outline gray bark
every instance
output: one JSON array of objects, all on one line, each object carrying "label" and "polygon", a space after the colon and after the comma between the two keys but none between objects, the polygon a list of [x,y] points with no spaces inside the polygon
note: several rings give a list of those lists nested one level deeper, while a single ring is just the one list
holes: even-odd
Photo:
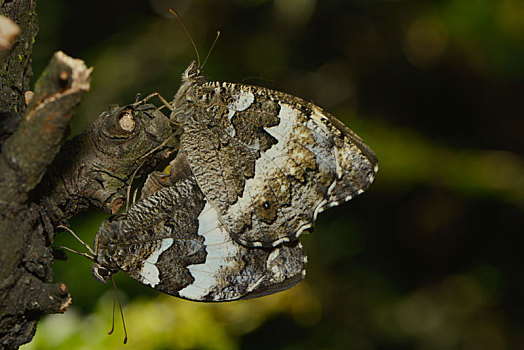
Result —
[{"label": "gray bark", "polygon": [[54,259],[52,245],[56,226],[66,224],[68,219],[80,211],[91,208],[99,208],[115,214],[125,202],[127,188],[133,173],[140,167],[139,177],[168,162],[177,148],[177,140],[166,116],[153,106],[141,103],[125,108],[114,106],[100,115],[96,121],[80,135],[66,142],[70,120],[83,95],[89,90],[90,71],[81,60],[75,60],[60,52],[55,53],[36,85],[34,95],[27,106],[26,100],[31,74],[30,66],[32,45],[37,32],[35,0],[15,0],[7,2],[0,0],[0,13],[16,22],[21,30],[11,50],[1,54],[0,100],[0,348],[15,348],[30,341],[35,334],[37,322],[42,315],[65,312],[71,302],[66,283],[53,281],[52,267]]}]

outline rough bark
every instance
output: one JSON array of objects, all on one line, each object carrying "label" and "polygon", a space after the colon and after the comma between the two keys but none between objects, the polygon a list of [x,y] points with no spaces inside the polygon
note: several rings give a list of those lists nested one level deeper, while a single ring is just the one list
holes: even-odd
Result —
[{"label": "rough bark", "polygon": [[10,52],[3,53],[0,83],[0,253],[0,348],[16,348],[33,338],[39,318],[45,314],[64,312],[72,301],[64,282],[53,283],[52,273],[54,228],[83,209],[98,208],[114,213],[120,209],[125,201],[127,188],[137,170],[142,174],[146,174],[169,161],[177,148],[178,142],[167,117],[152,105],[139,102],[122,108],[115,106],[102,113],[94,123],[80,135],[66,142],[70,120],[84,93],[88,91],[91,71],[81,60],[73,59],[60,52],[55,53],[48,66],[38,81],[31,102],[26,106],[29,88],[31,48],[37,29],[34,0],[15,0],[8,2],[0,0],[0,13],[12,19],[22,29]]}]

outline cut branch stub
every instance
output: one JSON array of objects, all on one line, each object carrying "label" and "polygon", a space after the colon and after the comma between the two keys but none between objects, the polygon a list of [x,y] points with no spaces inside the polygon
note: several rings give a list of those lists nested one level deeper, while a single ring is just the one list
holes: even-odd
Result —
[{"label": "cut branch stub", "polygon": [[[58,205],[68,218],[79,211],[96,207],[111,213],[118,211],[124,202],[127,186],[134,172],[143,163],[140,174],[147,174],[157,168],[167,164],[178,148],[178,140],[173,134],[173,130],[168,118],[154,106],[149,104],[136,104],[123,107],[113,106],[101,114],[89,128],[66,143],[51,168],[40,188],[48,199]],[[158,146],[163,146],[151,155],[147,154]]]},{"label": "cut branch stub", "polygon": [[[0,160],[0,171],[3,175],[0,184],[0,203],[4,205],[18,203],[25,201],[27,193],[37,185],[48,167],[58,152],[68,130],[70,120],[83,95],[89,88],[89,77],[91,72],[81,60],[72,59],[61,52],[57,52],[40,78],[33,98],[16,130],[5,142],[3,146],[3,156]],[[70,79],[65,83],[60,77],[60,72],[66,71]]]},{"label": "cut branch stub", "polygon": [[79,92],[85,92],[89,90],[89,79],[93,68],[87,68],[82,60],[71,58],[59,50],[54,55],[44,72],[36,82],[34,94],[27,109],[26,116],[31,117],[31,111],[35,112],[45,104],[49,104],[56,100],[58,100],[66,95],[70,95]]}]

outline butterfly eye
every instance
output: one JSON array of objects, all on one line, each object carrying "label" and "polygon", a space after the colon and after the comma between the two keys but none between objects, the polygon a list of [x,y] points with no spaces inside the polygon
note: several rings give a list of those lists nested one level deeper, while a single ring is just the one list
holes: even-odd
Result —
[{"label": "butterfly eye", "polygon": [[97,264],[94,264],[91,269],[93,277],[99,282],[103,284],[106,284],[108,279],[111,274],[111,272],[106,268]]}]

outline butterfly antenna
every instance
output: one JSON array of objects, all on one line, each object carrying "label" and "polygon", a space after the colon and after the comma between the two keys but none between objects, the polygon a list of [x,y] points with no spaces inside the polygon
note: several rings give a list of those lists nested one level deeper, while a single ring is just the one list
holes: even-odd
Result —
[{"label": "butterfly antenna", "polygon": [[187,28],[184,22],[179,14],[174,10],[170,8],[169,11],[177,17],[187,35],[195,51],[197,57],[198,67],[200,67],[200,56],[194,41]]},{"label": "butterfly antenna", "polygon": [[111,335],[113,333],[114,329],[114,318],[115,312],[116,300],[115,291],[114,294],[113,300],[112,317],[112,323],[110,331],[106,334]]},{"label": "butterfly antenna", "polygon": [[212,51],[220,36],[220,31],[217,31],[217,33],[215,39],[212,44],[202,64],[201,68],[203,68],[207,61]]},{"label": "butterfly antenna", "polygon": [[[95,254],[91,247],[87,244],[74,233],[74,231],[67,227],[63,225],[58,225],[57,228],[61,228],[66,230],[67,231],[79,242],[94,256]],[[77,254],[89,257],[92,261],[95,258],[84,253],[77,252],[73,250],[66,247],[60,247]]]},{"label": "butterfly antenna", "polygon": [[115,304],[115,298],[118,302],[118,303],[121,315],[123,325],[124,333],[124,342],[122,343],[126,344],[128,339],[127,332],[125,324],[123,312],[122,308],[121,303],[116,285],[112,276],[110,276],[113,288],[114,295],[113,304],[113,310],[112,325],[111,329],[108,333],[108,336],[112,334],[114,330],[114,324]]}]

